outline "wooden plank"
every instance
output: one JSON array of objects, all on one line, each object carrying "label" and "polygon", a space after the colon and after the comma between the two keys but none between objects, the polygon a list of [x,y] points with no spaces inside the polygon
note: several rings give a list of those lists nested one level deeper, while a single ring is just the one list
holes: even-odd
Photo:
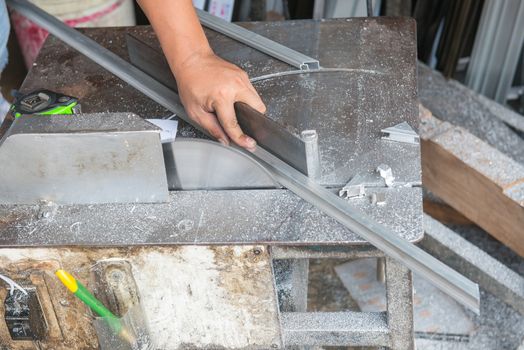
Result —
[{"label": "wooden plank", "polygon": [[459,212],[447,204],[434,201],[428,199],[424,199],[423,204],[423,208],[424,212],[440,222],[445,224],[460,225],[473,225],[474,223]]},{"label": "wooden plank", "polygon": [[465,129],[440,120],[432,116],[430,111],[421,106],[420,113],[422,123],[420,128],[422,159],[423,184],[426,188],[493,236],[524,257],[524,166],[518,163],[471,134]]}]

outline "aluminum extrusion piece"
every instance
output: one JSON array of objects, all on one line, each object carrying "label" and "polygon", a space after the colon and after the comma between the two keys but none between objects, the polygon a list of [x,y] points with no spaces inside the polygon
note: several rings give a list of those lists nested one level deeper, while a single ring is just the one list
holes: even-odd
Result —
[{"label": "aluminum extrusion piece", "polygon": [[175,142],[163,144],[169,190],[197,190],[201,189],[210,190],[235,189],[274,188],[279,187],[278,183],[272,178],[269,172],[252,158],[234,148],[225,146],[215,142],[202,139],[186,138],[178,138]]},{"label": "aluminum extrusion piece", "polygon": [[[352,231],[357,233],[388,255],[400,262],[429,281],[442,291],[474,311],[479,313],[479,290],[477,285],[419,248],[399,237],[396,233],[368,217],[351,206],[344,200],[320,185],[261,147],[258,147],[252,154],[242,149],[238,151],[251,154],[262,163],[279,183],[339,222]],[[199,126],[189,119],[181,105],[178,95],[132,65],[58,20],[41,9],[25,0],[7,0],[8,4],[14,9],[96,62],[166,108],[177,114],[187,122],[202,130]]]},{"label": "aluminum extrusion piece", "polygon": [[420,137],[407,122],[403,122],[394,126],[383,129],[380,131],[385,134],[381,139],[387,140],[406,143],[413,144],[420,144]]},{"label": "aluminum extrusion piece", "polygon": [[320,152],[318,142],[318,135],[316,130],[305,130],[301,132],[301,137],[305,144],[306,157],[307,171],[307,175],[314,180],[318,182],[321,178],[322,174],[322,170],[320,158]]},{"label": "aluminum extrusion piece", "polygon": [[221,33],[242,43],[298,68],[303,70],[312,69],[320,69],[319,61],[260,35],[201,10],[196,9],[200,21],[204,26]]}]

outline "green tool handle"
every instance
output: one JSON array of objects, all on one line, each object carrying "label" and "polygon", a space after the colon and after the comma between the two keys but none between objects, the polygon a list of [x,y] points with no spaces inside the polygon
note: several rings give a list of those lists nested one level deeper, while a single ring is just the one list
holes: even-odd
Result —
[{"label": "green tool handle", "polygon": [[78,290],[74,294],[88,306],[94,312],[101,317],[105,319],[114,332],[118,334],[122,330],[123,326],[120,319],[116,316],[109,310],[97,299],[88,291],[86,287],[81,284],[80,282],[76,281],[78,286]]}]

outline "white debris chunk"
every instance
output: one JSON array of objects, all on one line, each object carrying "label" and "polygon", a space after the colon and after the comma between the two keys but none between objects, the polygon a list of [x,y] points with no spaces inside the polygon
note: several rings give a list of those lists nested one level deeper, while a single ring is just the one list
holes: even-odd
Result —
[{"label": "white debris chunk", "polygon": [[365,185],[365,180],[363,176],[357,173],[339,192],[339,196],[347,199],[356,198],[362,198],[366,196]]},{"label": "white debris chunk", "polygon": [[395,178],[393,175],[391,167],[385,164],[380,164],[377,168],[376,170],[384,180],[386,184],[387,187],[392,187],[394,182]]}]

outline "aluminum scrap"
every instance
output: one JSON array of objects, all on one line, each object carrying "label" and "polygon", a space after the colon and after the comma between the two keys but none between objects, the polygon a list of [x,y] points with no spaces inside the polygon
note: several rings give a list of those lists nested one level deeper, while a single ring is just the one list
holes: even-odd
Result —
[{"label": "aluminum scrap", "polygon": [[398,142],[413,144],[420,144],[420,137],[407,122],[403,122],[394,126],[386,128],[380,131],[385,134],[381,139],[388,140]]}]

